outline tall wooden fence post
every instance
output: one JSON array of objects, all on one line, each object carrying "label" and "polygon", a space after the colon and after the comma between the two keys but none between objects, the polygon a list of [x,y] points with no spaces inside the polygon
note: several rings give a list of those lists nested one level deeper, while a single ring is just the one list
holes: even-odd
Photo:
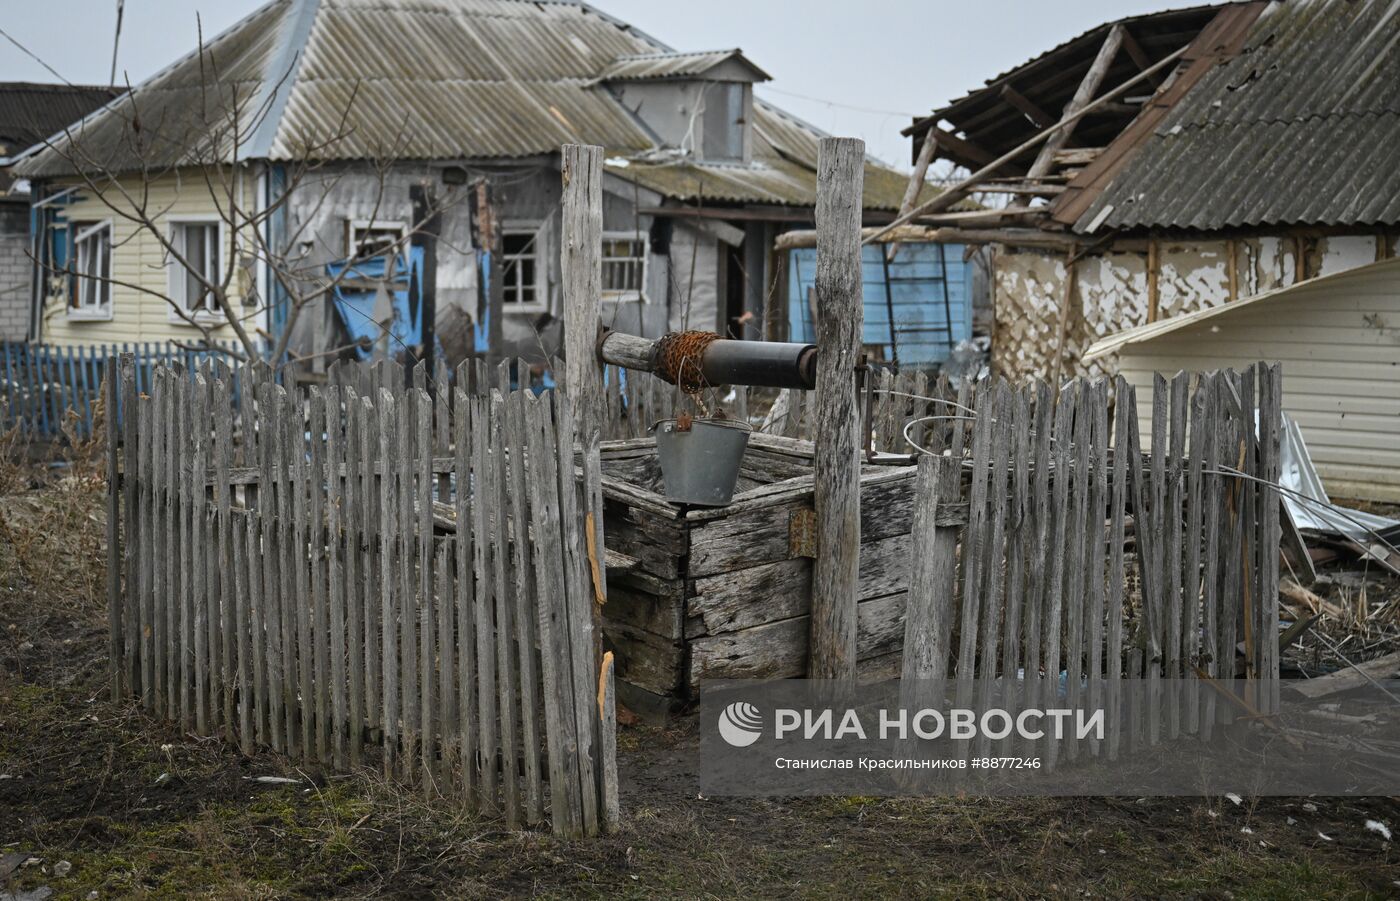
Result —
[{"label": "tall wooden fence post", "polygon": [[818,346],[816,402],[815,509],[818,531],[812,595],[809,676],[855,682],[857,624],[856,593],[860,548],[859,441],[855,373],[861,347],[863,324],[860,235],[862,207],[864,143],[858,139],[826,138],[819,145],[816,215],[817,239],[816,293]]},{"label": "tall wooden fence post", "polygon": [[[601,318],[602,165],[604,152],[600,146],[564,144],[561,154],[562,210],[561,273],[565,319],[566,392],[572,407],[572,436],[560,435],[581,453],[583,480],[584,543],[587,551],[586,571],[592,588],[579,596],[592,599],[587,616],[579,620],[584,633],[577,636],[583,648],[591,650],[591,672],[598,672],[602,661],[601,605],[605,602],[603,507],[600,462],[601,433],[606,407],[604,369],[596,350]],[[616,719],[612,716],[613,696],[599,697],[599,718],[590,730],[599,740],[580,735],[581,753],[597,753],[609,757],[612,745]],[[599,764],[588,771],[596,784],[583,786],[584,793],[597,792],[596,798],[615,796],[615,774],[600,757]],[[596,806],[584,797],[585,823],[596,824]],[[567,472],[561,474],[561,489],[571,481]]]},{"label": "tall wooden fence post", "polygon": [[[603,566],[604,546],[600,460],[601,431],[604,412],[604,368],[596,353],[600,317],[601,287],[602,193],[601,187],[603,147],[565,144],[562,151],[563,223],[561,267],[565,323],[566,387],[572,403],[575,449],[581,451],[584,480],[584,510],[588,528],[590,571],[598,575],[594,580],[595,599],[600,605],[604,600]],[[594,643],[599,642],[598,611],[594,609]],[[595,654],[595,666],[602,661],[600,647]]]}]

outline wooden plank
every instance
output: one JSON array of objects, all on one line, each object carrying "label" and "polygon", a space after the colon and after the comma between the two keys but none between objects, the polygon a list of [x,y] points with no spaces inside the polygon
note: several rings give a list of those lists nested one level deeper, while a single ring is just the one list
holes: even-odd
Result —
[{"label": "wooden plank", "polygon": [[[1203,416],[1198,425],[1202,433],[1202,490],[1204,494],[1202,549],[1203,560],[1201,609],[1203,641],[1199,664],[1211,677],[1216,678],[1219,672],[1218,618],[1219,600],[1219,540],[1222,511],[1223,476],[1219,474],[1220,427],[1219,422],[1220,378],[1217,372],[1202,373],[1201,391],[1204,396]],[[1207,739],[1212,735],[1215,718],[1215,693],[1206,693],[1198,719],[1200,736]]]},{"label": "wooden plank", "polygon": [[[565,346],[567,393],[574,407],[573,432],[568,439],[582,454],[583,515],[593,520],[592,557],[601,569],[605,555],[604,513],[599,456],[604,409],[603,366],[594,350],[600,323],[601,295],[601,243],[603,224],[603,199],[602,176],[604,149],[600,146],[567,144],[561,148],[562,206],[561,290],[565,312]],[[591,634],[581,637],[593,642],[588,669],[590,686],[601,661],[601,632],[598,612],[591,604],[587,612],[592,624]],[[572,463],[567,474],[572,478]]]},{"label": "wooden plank", "polygon": [[914,502],[914,520],[911,546],[912,558],[903,642],[902,681],[915,687],[905,701],[921,709],[940,698],[942,681],[947,677],[956,580],[958,525],[937,525],[937,514],[940,506],[961,505],[959,464],[949,458],[924,456],[919,460]]},{"label": "wooden plank", "polygon": [[[1198,377],[1196,388],[1192,395],[1189,422],[1189,449],[1185,467],[1184,502],[1184,537],[1182,575],[1182,590],[1181,655],[1185,672],[1190,673],[1200,664],[1201,594],[1202,485],[1206,429],[1206,380]],[[1182,726],[1189,733],[1197,733],[1199,726],[1199,692],[1187,690],[1185,698],[1185,709],[1182,715]]]},{"label": "wooden plank", "polygon": [[276,425],[281,404],[277,393],[280,389],[269,380],[261,384],[262,394],[260,408],[260,447],[263,471],[259,486],[261,531],[258,557],[262,559],[263,595],[262,611],[265,619],[266,643],[268,744],[276,751],[286,751],[283,699],[282,612],[278,526],[279,518],[278,499],[285,493],[278,481],[276,468],[281,458],[282,438]]},{"label": "wooden plank", "polygon": [[[414,780],[418,758],[420,700],[418,686],[418,583],[416,579],[417,545],[421,522],[415,511],[415,454],[417,450],[417,430],[415,426],[422,396],[418,388],[410,388],[404,392],[399,408],[396,457],[397,500],[399,504],[397,537],[396,625],[399,641],[399,683],[401,690],[399,710],[402,722],[399,763],[405,780]],[[411,375],[416,381],[422,377],[416,366]]]},{"label": "wooden plank", "polygon": [[539,603],[537,617],[541,662],[541,680],[549,777],[551,818],[554,834],[563,835],[578,831],[582,823],[582,805],[578,784],[566,755],[578,745],[571,737],[570,694],[568,687],[569,668],[561,658],[562,632],[568,627],[561,600],[565,595],[563,555],[559,530],[556,463],[557,455],[546,402],[526,396],[526,421],[529,428],[530,496],[535,545],[533,554]]},{"label": "wooden plank", "polygon": [[1030,445],[1033,426],[1031,400],[1032,386],[1015,390],[1013,397],[1012,463],[1009,499],[1005,614],[1002,641],[1002,673],[1007,676],[1003,684],[1008,710],[1016,698],[1018,675],[1022,670],[1021,639],[1026,600],[1025,571],[1027,557],[1035,552],[1032,541]]},{"label": "wooden plank", "polygon": [[1400,673],[1400,652],[1395,652],[1358,664],[1354,664],[1323,676],[1306,680],[1290,680],[1289,685],[1292,690],[1306,698],[1314,700],[1331,696],[1346,691],[1362,688],[1377,682],[1392,680]]},{"label": "wooden plank", "polygon": [[[1166,678],[1178,681],[1186,676],[1182,663],[1183,583],[1183,500],[1184,460],[1186,445],[1189,373],[1179,371],[1170,382],[1170,457],[1167,463],[1166,505],[1162,523],[1165,533],[1165,562],[1162,568],[1166,601],[1165,629]],[[1181,734],[1181,712],[1177,703],[1177,697],[1173,695],[1167,707],[1167,737],[1174,740]],[[1161,452],[1154,443],[1154,454]]]},{"label": "wooden plank", "polygon": [[[109,623],[108,662],[111,698],[114,703],[122,699],[122,674],[124,665],[123,628],[121,589],[122,553],[120,486],[119,378],[115,361],[109,358],[106,374],[102,383],[106,448],[106,594]],[[4,350],[7,370],[9,365],[9,347],[6,343]],[[6,397],[6,409],[8,413],[10,399]],[[8,395],[9,385],[7,372],[6,390]]]},{"label": "wooden plank", "polygon": [[536,653],[536,612],[539,602],[534,589],[533,569],[536,564],[530,541],[530,514],[526,460],[526,412],[524,398],[528,391],[516,391],[508,398],[505,410],[505,446],[509,467],[508,477],[511,529],[511,542],[515,608],[513,618],[520,673],[521,749],[524,765],[525,820],[533,826],[543,820],[543,795],[538,711],[540,706]]},{"label": "wooden plank", "polygon": [[[1062,113],[1062,122],[1085,111],[1095,102],[1094,98],[1107,75],[1122,44],[1125,31],[1121,24],[1115,24],[1110,29],[1096,56]],[[1063,147],[1073,131],[1075,121],[1062,125],[1046,139],[1027,173],[1027,179],[1039,178],[1049,173],[1056,153]],[[1155,70],[1150,67],[1144,70],[1144,75]]]},{"label": "wooden plank", "polygon": [[620,830],[621,823],[616,756],[616,693],[613,655],[609,652],[604,654],[599,681],[598,694],[601,770],[600,779],[601,818],[604,831],[612,835]]},{"label": "wooden plank", "polygon": [[476,761],[479,726],[474,681],[476,677],[474,561],[475,520],[471,467],[474,457],[470,428],[471,402],[462,385],[461,370],[453,398],[454,412],[453,430],[456,465],[456,486],[454,502],[458,526],[454,542],[456,570],[455,614],[456,624],[456,654],[452,655],[457,677],[456,697],[457,701],[458,777],[465,807],[474,809],[477,799]]},{"label": "wooden plank", "polygon": [[1111,729],[1107,737],[1107,757],[1117,761],[1122,741],[1121,729],[1123,664],[1124,584],[1126,577],[1124,553],[1129,439],[1129,428],[1136,428],[1136,419],[1130,420],[1128,397],[1131,390],[1124,377],[1118,376],[1115,386],[1115,413],[1108,541],[1109,559],[1107,575],[1107,620],[1106,676],[1109,690],[1108,719]]},{"label": "wooden plank", "polygon": [[184,376],[179,377],[180,393],[186,395],[186,416],[182,428],[188,450],[185,455],[184,492],[189,508],[182,519],[182,529],[189,538],[180,548],[180,561],[183,572],[180,580],[187,599],[183,606],[186,655],[193,653],[193,678],[195,682],[195,728],[200,735],[209,735],[212,723],[218,720],[219,696],[223,689],[222,679],[218,559],[210,566],[210,553],[217,545],[206,505],[206,491],[203,474],[217,460],[211,459],[209,419],[209,385],[204,373],[197,373],[192,387]]},{"label": "wooden plank", "polygon": [[[1085,524],[1088,547],[1086,558],[1087,590],[1087,626],[1085,633],[1088,660],[1087,675],[1090,690],[1089,703],[1091,709],[1102,709],[1104,704],[1105,572],[1106,559],[1105,532],[1105,511],[1109,504],[1108,477],[1109,462],[1108,389],[1107,382],[1099,381],[1093,387],[1091,410],[1091,485],[1087,517]],[[1096,755],[1101,752],[1100,742],[1091,738],[1090,745]],[[1117,580],[1122,577],[1113,574],[1112,579]]]},{"label": "wooden plank", "polygon": [[[1072,428],[1075,393],[1074,389],[1058,393],[1052,441],[1053,468],[1049,539],[1045,549],[1049,557],[1050,571],[1045,590],[1042,625],[1043,637],[1042,680],[1037,697],[1048,703],[1058,688],[1061,664],[1062,620],[1066,600],[1065,555],[1071,518],[1068,514],[1071,476]],[[1043,751],[1048,766],[1058,754],[1056,741],[1047,735]],[[1056,386],[1051,386],[1052,396]]]},{"label": "wooden plank", "polygon": [[1260,677],[1263,683],[1259,708],[1267,713],[1278,712],[1280,702],[1278,596],[1281,531],[1280,517],[1281,497],[1274,487],[1281,478],[1280,442],[1282,425],[1282,377],[1280,364],[1259,363],[1258,380],[1260,385],[1259,426],[1259,486],[1257,490],[1257,514],[1259,589],[1261,616],[1259,639]]},{"label": "wooden plank", "polygon": [[518,669],[513,638],[516,632],[514,620],[515,581],[511,572],[509,522],[509,475],[506,458],[507,450],[505,399],[500,391],[493,391],[490,398],[489,419],[491,453],[488,467],[487,496],[493,510],[491,544],[492,583],[494,587],[495,640],[502,765],[502,791],[507,828],[518,829],[521,824],[521,788],[518,768],[517,731],[517,714],[519,702]]},{"label": "wooden plank", "polygon": [[[1028,559],[1029,565],[1024,634],[1025,649],[1022,656],[1027,676],[1027,689],[1032,701],[1040,697],[1044,611],[1048,595],[1046,579],[1051,517],[1058,514],[1058,508],[1051,514],[1051,455],[1054,415],[1054,392],[1046,382],[1040,381],[1035,384],[1035,445],[1033,453],[1032,513],[1034,528]],[[1035,749],[1033,742],[1027,752]]]},{"label": "wooden plank", "polygon": [[[287,465],[293,512],[289,565],[294,574],[294,593],[291,598],[291,620],[295,626],[295,637],[287,644],[295,649],[293,655],[298,688],[288,707],[296,711],[300,731],[299,751],[304,762],[311,763],[319,751],[317,735],[320,701],[316,678],[317,637],[312,610],[319,606],[316,592],[324,593],[324,583],[315,588],[323,557],[321,540],[312,536],[310,507],[313,500],[317,502],[316,514],[321,514],[319,500],[322,496],[319,484],[312,490],[306,458],[306,433],[311,430],[314,444],[319,445],[318,420],[324,421],[324,399],[316,385],[315,394],[305,403],[298,388],[292,387],[285,410]],[[323,448],[316,456],[324,468]]]},{"label": "wooden plank", "polygon": [[[309,558],[311,569],[311,625],[312,685],[314,693],[315,720],[313,728],[316,759],[323,765],[331,763],[332,728],[331,668],[331,603],[329,546],[339,540],[338,532],[326,527],[339,481],[340,461],[335,460],[330,435],[334,428],[330,421],[331,411],[338,418],[339,399],[334,386],[328,386],[324,392],[317,386],[311,386],[310,392],[308,432],[311,462],[305,489],[308,493]],[[334,473],[327,473],[327,453],[336,464]]]},{"label": "wooden plank", "polygon": [[124,542],[121,549],[124,578],[121,619],[122,653],[119,686],[126,695],[136,694],[140,676],[140,610],[141,588],[139,563],[142,538],[139,514],[140,448],[138,428],[139,414],[134,355],[124,352],[118,360],[117,375],[120,382],[120,403],[122,442],[122,523]]},{"label": "wooden plank", "polygon": [[346,432],[345,444],[346,476],[344,484],[345,562],[344,595],[341,602],[345,612],[346,628],[346,703],[345,722],[348,764],[352,769],[360,767],[365,721],[366,687],[365,669],[367,602],[374,585],[367,558],[374,552],[366,536],[366,491],[373,491],[365,476],[372,438],[369,426],[372,409],[368,398],[361,398],[353,387],[347,387],[344,397]]},{"label": "wooden plank", "polygon": [[568,445],[566,436],[577,433],[572,421],[572,401],[566,393],[555,392],[552,397],[554,429],[559,436],[558,457],[560,527],[566,557],[565,584],[568,659],[571,667],[573,713],[578,745],[576,761],[582,808],[582,824],[584,835],[597,834],[599,821],[595,758],[597,752],[596,679],[594,648],[601,637],[596,628],[598,608],[586,557],[586,530],[583,522],[585,513],[579,507],[573,468],[574,456]]},{"label": "wooden plank", "polygon": [[[695,580],[694,589],[685,604],[689,616],[702,618],[706,632],[713,634],[747,628],[792,616],[810,613],[811,562],[803,557],[745,568]],[[884,595],[908,586],[912,560],[910,535],[901,534],[863,544],[857,586],[857,600]],[[915,504],[913,516],[917,519],[919,508]],[[611,600],[607,613],[612,615]]]},{"label": "wooden plank", "polygon": [[[1005,568],[1004,564],[1007,510],[1008,475],[1012,456],[1013,398],[1007,383],[1000,380],[996,386],[992,409],[994,413],[992,453],[992,475],[988,498],[989,526],[987,540],[980,546],[981,558],[979,566],[984,581],[982,614],[980,618],[977,656],[978,698],[980,709],[988,709],[992,702],[992,687],[998,672],[998,640],[1001,627]],[[977,755],[983,756],[990,752],[990,740],[981,734],[975,746]]]},{"label": "wooden plank", "polygon": [[[353,470],[345,465],[343,405],[344,395],[341,388],[333,385],[326,392],[325,432],[327,468],[313,467],[319,484],[323,472],[326,494],[326,544],[328,581],[325,615],[327,621],[326,652],[327,660],[320,670],[322,678],[329,679],[329,691],[322,690],[322,696],[328,695],[331,763],[340,771],[346,767],[346,735],[348,712],[346,689],[346,592],[342,543],[345,539],[344,518],[346,507],[346,488],[353,479]],[[323,718],[321,728],[326,731],[327,725]],[[320,533],[320,523],[317,519],[316,528]]]},{"label": "wooden plank", "polygon": [[497,588],[490,566],[494,532],[490,517],[491,499],[489,398],[478,395],[472,399],[470,407],[470,433],[473,454],[472,469],[472,522],[474,541],[474,571],[477,579],[474,619],[476,629],[477,703],[479,714],[479,752],[481,764],[478,802],[482,810],[493,813],[499,809],[497,800],[499,739],[497,723],[496,653],[495,644],[494,599]]},{"label": "wooden plank", "polygon": [[153,403],[152,420],[153,433],[152,496],[154,515],[154,557],[152,564],[153,611],[151,620],[153,656],[152,669],[152,709],[159,715],[167,715],[167,668],[175,653],[173,629],[174,611],[180,600],[171,585],[175,571],[170,552],[176,528],[169,489],[170,485],[169,472],[173,454],[170,445],[176,435],[171,402],[172,374],[162,366],[154,372],[152,390]]},{"label": "wooden plank", "polygon": [[816,435],[822,436],[814,460],[817,554],[812,596],[810,677],[855,682],[857,625],[855,596],[860,556],[859,413],[854,375],[862,344],[863,312],[860,236],[865,143],[856,139],[823,138],[819,145],[816,211],[818,231],[815,291],[821,302],[817,328],[818,334]]},{"label": "wooden plank", "polygon": [[[264,532],[265,506],[273,495],[271,484],[245,487],[245,504],[251,513],[246,518],[245,548],[248,566],[247,577],[250,617],[254,725],[257,743],[270,746],[270,728],[268,724],[268,680],[267,625],[265,581],[261,540]],[[245,387],[244,428],[244,463],[260,463],[266,452],[266,433],[260,433],[260,413],[265,397],[255,368],[248,371]]]},{"label": "wooden plank", "polygon": [[[201,524],[193,516],[193,473],[200,450],[198,439],[190,425],[189,407],[192,400],[182,372],[170,379],[169,422],[171,432],[166,491],[170,501],[170,528],[175,546],[174,558],[166,560],[169,576],[165,601],[168,614],[169,656],[168,696],[183,730],[208,734],[207,706],[208,659],[198,660],[205,619],[205,591],[196,595],[192,581],[192,542],[174,540],[173,534],[196,535]],[[191,697],[190,679],[197,679],[195,698]],[[195,703],[200,707],[196,722]],[[207,658],[207,642],[203,649]]]},{"label": "wooden plank", "polygon": [[383,765],[385,776],[390,778],[394,775],[397,764],[399,721],[399,652],[397,626],[399,596],[395,565],[403,566],[397,551],[400,529],[397,475],[399,453],[398,434],[402,429],[393,395],[387,388],[380,388],[375,410],[378,428],[378,461],[383,464],[379,484],[378,526],[380,530],[379,574],[380,578],[380,604],[379,627],[381,652],[377,661],[381,700],[380,728],[382,733]]},{"label": "wooden plank", "polygon": [[[698,686],[701,680],[793,678],[800,677],[806,673],[808,617],[797,617],[745,630],[696,640],[691,647],[691,686]],[[867,600],[858,605],[858,660],[868,660],[898,650],[904,634],[903,620],[907,592],[902,591],[885,597]]]},{"label": "wooden plank", "polygon": [[423,788],[429,798],[436,794],[438,777],[436,740],[438,712],[435,660],[437,653],[435,638],[436,620],[434,585],[433,523],[432,518],[434,479],[432,468],[434,441],[432,426],[433,405],[430,397],[422,388],[414,390],[416,425],[416,457],[414,462],[417,473],[416,498],[418,540],[416,553],[419,570],[418,601],[419,651],[419,718]]},{"label": "wooden plank", "polygon": [[[1086,550],[1089,539],[1089,499],[1091,483],[1090,462],[1091,424],[1094,389],[1086,380],[1080,379],[1077,385],[1073,437],[1073,478],[1066,545],[1065,634],[1065,661],[1068,702],[1072,708],[1080,704],[1082,695],[1083,651],[1086,599]],[[1062,744],[1068,759],[1075,760],[1078,755],[1079,742],[1070,739]],[[1052,766],[1056,756],[1056,745],[1051,745],[1050,760]]]},{"label": "wooden plank", "polygon": [[383,569],[388,564],[382,553],[382,541],[386,527],[382,515],[382,484],[377,472],[382,463],[380,459],[380,424],[377,404],[379,399],[378,389],[374,393],[361,399],[361,415],[363,419],[360,437],[362,470],[360,475],[361,539],[366,548],[361,608],[364,612],[363,630],[365,726],[371,731],[380,730],[383,698],[381,649],[383,643],[382,592],[384,585]]}]

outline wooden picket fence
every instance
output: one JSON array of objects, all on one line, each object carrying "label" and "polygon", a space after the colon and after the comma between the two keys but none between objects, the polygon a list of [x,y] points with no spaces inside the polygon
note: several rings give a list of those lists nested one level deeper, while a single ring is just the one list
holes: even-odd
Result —
[{"label": "wooden picket fence", "polygon": [[[1110,704],[1125,678],[1163,685],[1163,680],[1247,680],[1244,695],[1232,701],[1208,692],[1169,693],[1131,720],[1129,743],[1201,733],[1244,712],[1273,713],[1279,705],[1278,595],[1280,532],[1280,495],[1281,372],[1262,363],[1248,369],[1155,379],[1150,430],[1151,453],[1144,453],[1134,388],[1120,378],[1110,399],[1108,382],[1075,381],[1057,395],[1045,384],[1015,388],[1002,381],[981,382],[962,400],[978,414],[933,437],[930,455],[921,459],[916,491],[911,582],[903,661],[904,678],[989,686],[997,678],[1039,693],[1064,691],[1074,706],[1084,691],[1108,690]],[[1089,753],[1116,756],[1123,741],[1116,709],[1110,709],[1108,741]]]},{"label": "wooden picket fence", "polygon": [[[148,708],[201,735],[219,734],[249,753],[262,746],[315,765],[346,771],[378,756],[386,774],[476,811],[502,812],[509,828],[549,821],[558,835],[594,834],[618,819],[611,658],[598,660],[594,586],[575,478],[570,404],[561,392],[502,391],[464,367],[453,382],[442,370],[429,386],[420,366],[407,386],[399,366],[331,375],[328,386],[287,391],[261,363],[242,370],[156,366],[146,391],[138,391],[135,357],[124,355],[109,399],[136,413],[109,427],[109,504],[111,653],[114,692],[134,694]],[[246,388],[239,418],[231,401],[234,378]]]},{"label": "wooden picket fence", "polygon": [[188,349],[169,343],[156,342],[118,345],[58,346],[17,342],[0,342],[0,432],[17,427],[32,437],[53,438],[61,434],[67,425],[76,438],[87,439],[93,437],[94,419],[102,384],[112,361],[124,352],[133,355],[138,390],[145,390],[156,366],[179,363],[188,370],[211,358],[211,352]]}]

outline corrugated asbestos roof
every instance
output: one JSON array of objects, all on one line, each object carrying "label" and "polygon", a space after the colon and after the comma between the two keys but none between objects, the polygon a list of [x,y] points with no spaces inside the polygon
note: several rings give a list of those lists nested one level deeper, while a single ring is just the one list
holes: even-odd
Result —
[{"label": "corrugated asbestos roof", "polygon": [[1252,27],[1242,52],[1206,75],[1167,115],[1138,151],[1074,225],[1082,232],[1110,206],[1100,228],[1159,227],[1206,230],[1255,225],[1365,225],[1400,222],[1400,167],[1395,166],[1395,150],[1400,141],[1400,5],[1389,0],[1291,0],[1268,7]]},{"label": "corrugated asbestos roof", "polygon": [[112,100],[120,91],[107,87],[15,82],[0,84],[0,159],[16,154],[45,139]]},{"label": "corrugated asbestos roof", "polygon": [[[134,90],[131,102],[118,102],[77,128],[80,151],[68,154],[45,148],[19,165],[30,178],[70,175],[75,161],[110,170],[129,171],[142,162],[158,167],[234,158],[297,159],[314,147],[320,159],[444,159],[524,157],[557,152],[560,144],[577,141],[604,145],[611,156],[631,156],[657,150],[654,138],[598,80],[616,64],[672,67],[669,74],[707,69],[738,54],[677,54],[640,32],[581,3],[516,0],[274,0],[210,43]],[[756,100],[754,162],[751,166],[686,161],[665,167],[634,165],[627,171],[642,183],[672,197],[809,206],[814,203],[816,148],[822,133]],[[867,164],[867,205],[897,209],[907,177],[874,163]],[[244,139],[234,148],[226,126],[237,109]],[[249,123],[260,110],[271,110],[275,127],[254,130]]]},{"label": "corrugated asbestos roof", "polygon": [[660,53],[626,56],[618,58],[599,76],[602,81],[624,81],[699,76],[734,58],[753,71],[760,80],[770,80],[770,76],[750,61],[737,49],[681,53]]}]

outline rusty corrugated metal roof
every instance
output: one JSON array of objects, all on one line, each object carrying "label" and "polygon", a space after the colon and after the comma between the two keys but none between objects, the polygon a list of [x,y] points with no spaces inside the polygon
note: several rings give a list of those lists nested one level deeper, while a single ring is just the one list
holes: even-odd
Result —
[{"label": "rusty corrugated metal roof", "polygon": [[[613,156],[638,157],[657,150],[654,138],[598,80],[624,60],[677,73],[726,61],[739,53],[681,54],[582,3],[555,0],[275,0],[209,44],[202,57],[193,54],[133,91],[133,100],[90,118],[81,130],[79,155],[108,170],[131,170],[141,163],[159,166],[235,158],[299,159],[313,147],[319,159],[453,159],[521,157],[555,153],[563,142],[601,143]],[[808,206],[814,203],[816,152],[821,132],[756,99],[753,165],[715,164],[686,160],[661,166],[636,163],[631,173],[650,172],[644,183],[672,197]],[[262,148],[246,125],[238,148],[209,141],[210,123],[267,108],[275,118]],[[866,167],[868,206],[897,209],[908,178],[872,161]],[[34,178],[70,174],[73,160],[46,149],[20,165]]]},{"label": "rusty corrugated metal roof", "polygon": [[658,53],[622,56],[609,65],[599,77],[604,81],[622,81],[699,76],[732,59],[751,69],[759,80],[772,80],[769,75],[745,57],[739,48],[726,50]]},{"label": "rusty corrugated metal roof", "polygon": [[1291,0],[1271,6],[1255,21],[1240,53],[1210,72],[1172,108],[1122,169],[1073,225],[1082,232],[1098,219],[1100,228],[1158,227],[1206,230],[1259,225],[1374,225],[1400,222],[1400,168],[1393,164],[1400,135],[1400,5],[1380,0]]}]

